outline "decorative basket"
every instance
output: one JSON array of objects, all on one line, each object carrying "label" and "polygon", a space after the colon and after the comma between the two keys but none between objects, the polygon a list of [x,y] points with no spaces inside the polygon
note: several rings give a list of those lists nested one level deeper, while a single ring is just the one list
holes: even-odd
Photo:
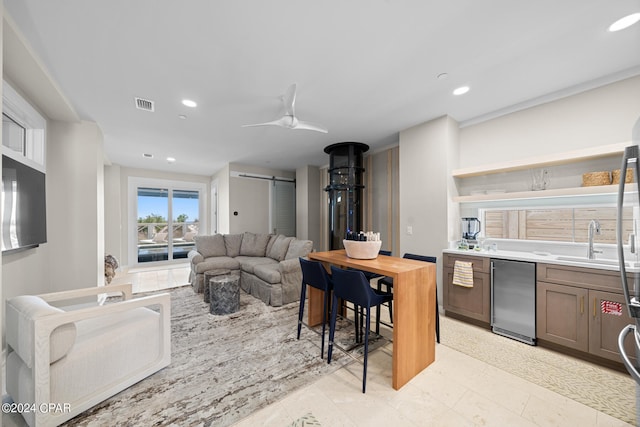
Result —
[{"label": "decorative basket", "polygon": [[[612,178],[612,184],[619,184],[621,171],[620,169],[616,169],[618,170],[614,170],[611,172]],[[626,173],[625,182],[629,183],[633,182],[633,170],[631,169],[627,169]]]},{"label": "decorative basket", "polygon": [[381,247],[382,241],[365,241],[343,240],[343,244],[345,248],[347,256],[351,258],[358,259],[373,259],[377,258],[379,251]]},{"label": "decorative basket", "polygon": [[608,171],[602,171],[598,172],[594,172],[586,173],[582,175],[582,186],[594,186],[607,185],[611,184],[611,173]]}]

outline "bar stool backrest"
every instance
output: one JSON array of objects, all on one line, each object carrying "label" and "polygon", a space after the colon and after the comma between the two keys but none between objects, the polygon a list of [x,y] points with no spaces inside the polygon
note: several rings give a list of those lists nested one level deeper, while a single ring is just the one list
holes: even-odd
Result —
[{"label": "bar stool backrest", "polygon": [[307,260],[303,258],[300,258],[300,262],[303,276],[302,283],[324,291],[332,290],[331,279],[321,262]]}]

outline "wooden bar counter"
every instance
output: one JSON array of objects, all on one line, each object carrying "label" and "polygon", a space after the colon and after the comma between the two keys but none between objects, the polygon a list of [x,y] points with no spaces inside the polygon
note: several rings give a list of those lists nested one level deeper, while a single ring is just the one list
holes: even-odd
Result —
[{"label": "wooden bar counter", "polygon": [[[308,255],[309,259],[322,262],[329,271],[331,265],[344,268],[350,267],[394,278],[393,347],[392,385],[395,390],[399,389],[435,360],[435,308],[436,268],[435,264],[395,257],[379,255],[375,260],[363,260],[348,258],[344,249],[324,252],[313,252]],[[308,323],[312,325],[320,324],[322,317],[322,292],[309,286]]]}]

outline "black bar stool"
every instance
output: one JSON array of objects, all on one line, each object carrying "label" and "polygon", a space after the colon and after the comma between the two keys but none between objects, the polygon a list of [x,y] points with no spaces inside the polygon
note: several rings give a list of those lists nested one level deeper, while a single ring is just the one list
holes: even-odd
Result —
[{"label": "black bar stool", "polygon": [[300,340],[301,327],[303,323],[304,306],[305,302],[307,285],[314,287],[324,292],[322,320],[322,331],[321,358],[323,358],[324,350],[326,323],[328,323],[326,318],[329,307],[329,300],[332,288],[332,280],[321,262],[307,260],[303,258],[299,258],[303,275],[302,280],[300,300],[298,320],[297,331],[297,339]]},{"label": "black bar stool", "polygon": [[[392,300],[392,294],[386,293],[380,293],[372,288],[362,272],[357,270],[345,270],[332,266],[333,296],[330,324],[328,356],[328,363],[331,362],[336,323],[338,302],[339,298],[351,302],[356,306],[360,307],[365,311],[367,320],[365,324],[364,343],[364,358],[363,381],[362,391],[365,393],[366,387],[366,380],[368,353],[368,346],[370,329],[371,307],[379,305]],[[376,318],[376,323],[380,320]]]}]

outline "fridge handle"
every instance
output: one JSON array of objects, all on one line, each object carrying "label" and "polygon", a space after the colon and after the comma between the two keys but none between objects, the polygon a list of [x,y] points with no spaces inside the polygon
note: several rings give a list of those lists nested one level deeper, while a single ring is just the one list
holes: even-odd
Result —
[{"label": "fridge handle", "polygon": [[632,332],[635,332],[635,325],[629,324],[620,332],[618,339],[618,347],[625,366],[627,370],[632,377],[636,383],[640,383],[640,374],[635,367],[631,361],[625,350],[624,346],[624,342],[627,335]]},{"label": "fridge handle", "polygon": [[623,239],[622,240],[623,228],[622,224],[623,214],[624,190],[628,163],[634,163],[635,177],[637,188],[637,194],[640,195],[640,170],[638,166],[640,154],[638,145],[633,145],[625,148],[621,166],[617,200],[617,210],[616,233],[619,265],[623,290],[627,303],[627,307],[630,317],[638,317],[634,315],[635,309],[632,309],[632,301],[629,289],[625,265]]}]

